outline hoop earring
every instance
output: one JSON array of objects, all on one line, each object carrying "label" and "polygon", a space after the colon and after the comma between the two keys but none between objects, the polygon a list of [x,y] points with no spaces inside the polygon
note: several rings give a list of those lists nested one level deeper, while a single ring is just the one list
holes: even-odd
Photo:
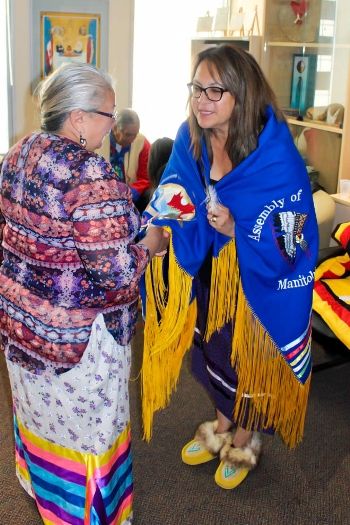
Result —
[{"label": "hoop earring", "polygon": [[86,147],[87,142],[85,138],[83,138],[81,132],[80,134],[79,141],[82,147]]}]

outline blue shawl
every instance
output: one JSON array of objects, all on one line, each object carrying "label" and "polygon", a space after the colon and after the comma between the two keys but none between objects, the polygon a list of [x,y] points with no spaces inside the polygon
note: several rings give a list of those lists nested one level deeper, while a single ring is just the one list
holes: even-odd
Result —
[{"label": "blue shawl", "polygon": [[[314,273],[318,249],[318,233],[310,185],[305,165],[296,148],[286,122],[278,122],[271,108],[267,108],[267,121],[259,136],[257,148],[228,174],[214,185],[219,201],[230,210],[235,222],[235,241],[217,232],[207,220],[206,189],[210,184],[210,164],[204,139],[202,145],[202,158],[200,164],[193,158],[188,122],[183,123],[178,132],[170,159],[158,187],[144,215],[144,220],[167,227],[171,233],[169,282],[160,284],[159,261],[155,262],[146,279],[147,299],[143,380],[144,392],[147,392],[148,373],[158,377],[154,365],[154,356],[157,355],[157,366],[169,366],[161,361],[162,352],[170,364],[170,353],[179,353],[179,344],[184,351],[191,346],[195,316],[195,300],[189,283],[197,273],[210,249],[213,255],[213,270],[211,282],[211,305],[208,316],[206,339],[231,318],[235,321],[232,351],[232,364],[237,367],[241,388],[237,393],[237,400],[245,392],[255,392],[257,398],[248,425],[252,428],[262,421],[275,426],[289,445],[294,446],[302,437],[311,368],[310,346],[311,342],[310,321]],[[181,352],[170,366],[176,370],[173,376],[160,378],[157,388],[166,390],[165,398],[151,395],[153,407],[149,413],[149,399],[144,399],[144,420],[152,419],[151,413],[168,402],[169,393],[176,385],[179,367],[177,360],[183,358]],[[247,408],[243,401],[237,403],[234,419],[239,422]],[[295,396],[290,401],[293,406],[286,411],[286,396]],[[188,309],[183,311],[183,302],[187,303]],[[155,298],[153,306],[151,298],[153,293]],[[150,434],[146,427],[146,438]],[[186,330],[191,332],[185,337]]]}]

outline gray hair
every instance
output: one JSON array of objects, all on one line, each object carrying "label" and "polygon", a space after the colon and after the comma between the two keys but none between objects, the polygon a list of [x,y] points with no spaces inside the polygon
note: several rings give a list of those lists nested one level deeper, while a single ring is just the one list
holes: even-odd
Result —
[{"label": "gray hair", "polygon": [[118,112],[116,118],[114,126],[118,129],[123,130],[126,126],[132,124],[136,124],[139,128],[140,126],[140,120],[138,115],[134,110],[127,108],[126,108]]},{"label": "gray hair", "polygon": [[88,64],[78,63],[76,64],[68,63],[62,65],[49,76],[41,82],[37,88],[36,92],[40,109],[41,130],[49,132],[56,132],[60,131],[70,112],[76,109],[81,109],[86,112],[97,110],[101,107],[105,98],[107,92],[114,92],[111,77],[107,74]]}]

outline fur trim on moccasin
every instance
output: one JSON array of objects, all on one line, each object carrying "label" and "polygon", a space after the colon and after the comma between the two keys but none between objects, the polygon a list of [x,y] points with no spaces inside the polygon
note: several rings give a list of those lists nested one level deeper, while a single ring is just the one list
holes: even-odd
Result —
[{"label": "fur trim on moccasin", "polygon": [[233,435],[230,435],[220,452],[220,459],[229,465],[236,468],[245,468],[251,470],[256,467],[261,451],[262,445],[260,436],[258,432],[254,432],[250,440],[245,447],[233,447]]},{"label": "fur trim on moccasin", "polygon": [[213,454],[217,454],[221,449],[230,437],[232,433],[228,432],[220,433],[215,433],[218,426],[218,420],[203,422],[198,428],[195,435],[195,440],[202,442],[206,449]]}]

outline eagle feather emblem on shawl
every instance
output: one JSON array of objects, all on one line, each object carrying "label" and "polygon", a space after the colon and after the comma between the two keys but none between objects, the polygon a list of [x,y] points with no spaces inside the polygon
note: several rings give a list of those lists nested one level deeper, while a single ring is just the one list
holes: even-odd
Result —
[{"label": "eagle feather emblem on shawl", "polygon": [[286,259],[292,264],[294,264],[297,252],[297,248],[298,244],[305,252],[308,246],[303,234],[304,225],[307,218],[307,214],[288,211],[281,212],[274,215],[274,228],[278,245],[281,252]]}]

